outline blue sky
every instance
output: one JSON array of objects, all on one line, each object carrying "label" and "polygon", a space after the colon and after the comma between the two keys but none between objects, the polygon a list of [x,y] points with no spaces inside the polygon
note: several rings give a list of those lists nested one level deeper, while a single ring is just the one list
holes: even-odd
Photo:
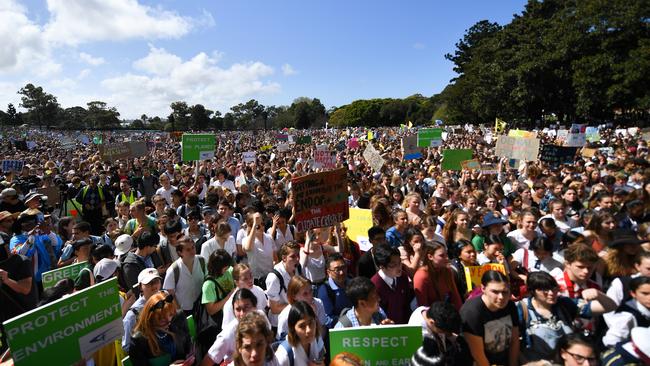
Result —
[{"label": "blue sky", "polygon": [[504,25],[524,9],[525,0],[477,1],[315,1],[303,0],[271,1],[267,0],[243,1],[206,0],[202,1],[72,0],[22,1],[0,0],[0,38],[10,41],[0,45],[0,108],[5,109],[8,102],[19,103],[17,90],[30,81],[58,97],[62,107],[82,105],[91,100],[102,100],[118,108],[124,118],[138,117],[142,114],[167,116],[171,101],[184,100],[190,104],[201,103],[210,109],[226,112],[230,106],[254,98],[266,105],[287,105],[298,96],[317,97],[328,107],[346,104],[356,99],[384,97],[404,97],[417,93],[428,95],[440,92],[454,75],[451,63],[444,59],[444,54],[454,50],[454,45],[471,25],[484,18]]}]

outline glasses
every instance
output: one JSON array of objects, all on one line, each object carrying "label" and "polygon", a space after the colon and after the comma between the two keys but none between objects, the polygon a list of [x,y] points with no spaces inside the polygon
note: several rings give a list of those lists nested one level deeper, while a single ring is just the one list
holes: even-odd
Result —
[{"label": "glasses", "polygon": [[577,364],[582,364],[586,361],[590,364],[594,364],[598,361],[596,357],[587,357],[573,353],[568,351],[563,351],[567,353],[572,357],[573,357]]},{"label": "glasses", "polygon": [[559,288],[557,287],[553,287],[555,288],[545,289],[538,289],[538,291],[545,293],[554,293],[559,292]]},{"label": "glasses", "polygon": [[329,269],[331,272],[338,273],[343,272],[345,271],[347,267],[346,265],[341,265],[343,266],[339,266]]},{"label": "glasses", "polygon": [[[174,296],[170,294],[166,294],[168,295],[164,298],[160,300],[153,306],[153,310],[155,311],[157,310],[161,310],[165,307],[166,303],[173,303],[174,300]],[[161,293],[165,293],[167,292],[161,291]]]}]

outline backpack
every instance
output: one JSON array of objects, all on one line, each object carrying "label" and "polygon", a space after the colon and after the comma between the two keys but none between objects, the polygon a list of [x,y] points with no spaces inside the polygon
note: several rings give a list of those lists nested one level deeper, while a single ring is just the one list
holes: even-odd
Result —
[{"label": "backpack", "polygon": [[[175,289],[177,285],[179,280],[180,273],[180,269],[179,265],[176,265],[177,261],[174,261],[170,267],[173,271]],[[196,256],[199,260],[200,265],[201,269],[202,272],[205,273],[205,260],[204,258],[200,256]]]},{"label": "backpack", "polygon": [[[283,290],[286,294],[287,290],[286,285],[285,285],[283,276],[282,275],[279,271],[274,268],[271,273],[275,274],[278,279],[279,279],[280,285],[280,290],[278,294],[279,296]],[[302,277],[302,269],[300,264],[298,264],[295,269],[296,275],[301,275]]]},{"label": "backpack", "polygon": [[279,347],[283,347],[286,350],[289,361],[289,366],[294,366],[294,355],[292,347],[288,342],[288,340],[283,340],[278,342],[274,342],[271,346],[272,350],[275,352]]},{"label": "backpack", "polygon": [[[352,322],[348,316],[348,313],[353,310],[351,309],[353,308],[344,308],[341,312],[338,320],[345,328],[349,328],[353,326]],[[376,312],[372,314],[372,323],[377,324],[381,324],[381,322],[386,318],[382,316],[380,312]]]}]

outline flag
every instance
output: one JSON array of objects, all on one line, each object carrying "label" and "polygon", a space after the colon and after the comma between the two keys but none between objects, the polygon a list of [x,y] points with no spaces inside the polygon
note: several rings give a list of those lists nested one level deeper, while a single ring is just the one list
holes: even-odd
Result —
[{"label": "flag", "polygon": [[508,124],[504,121],[498,118],[496,118],[495,123],[495,133],[502,133],[504,132],[507,125]]},{"label": "flag", "polygon": [[413,127],[412,122],[410,121],[408,121],[408,125],[407,123],[409,129]]},{"label": "flag", "polygon": [[370,141],[374,139],[374,136],[372,131],[368,131],[367,138],[368,141]]}]

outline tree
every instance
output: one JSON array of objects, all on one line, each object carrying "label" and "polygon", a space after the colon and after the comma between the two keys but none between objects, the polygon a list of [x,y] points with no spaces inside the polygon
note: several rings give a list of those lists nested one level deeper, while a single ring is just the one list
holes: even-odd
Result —
[{"label": "tree", "polygon": [[208,110],[201,104],[196,104],[189,108],[190,120],[192,129],[199,130],[205,130],[209,128],[211,124],[210,116],[215,112]]},{"label": "tree", "polygon": [[176,127],[180,130],[186,131],[190,129],[190,120],[191,122],[190,114],[190,110],[186,102],[182,101],[175,101],[177,102],[172,102],[170,106],[172,110],[173,122],[171,127]]},{"label": "tree", "polygon": [[85,118],[86,125],[91,128],[102,129],[114,129],[120,127],[119,113],[115,107],[107,107],[107,103],[100,101],[92,101],[87,103],[88,108],[87,111],[87,115]]},{"label": "tree", "polygon": [[13,104],[9,103],[7,107],[7,113],[6,111],[7,117],[7,123],[8,125],[17,126],[16,121],[16,117],[17,113],[15,108]]},{"label": "tree", "polygon": [[37,87],[30,83],[18,91],[18,94],[22,95],[21,100],[21,107],[26,108],[29,112],[31,121],[40,128],[42,128],[43,124],[48,128],[52,125],[58,112],[59,105],[56,97],[43,91],[42,87]]},{"label": "tree", "polygon": [[93,126],[87,126],[86,123],[87,123],[88,111],[84,108],[80,106],[76,106],[74,107],[66,108],[63,113],[64,115],[62,120],[64,123],[60,125],[61,128],[70,129],[84,129]]},{"label": "tree", "polygon": [[263,113],[266,107],[254,99],[252,99],[245,103],[239,103],[238,105],[231,107],[232,115],[234,122],[237,126],[237,129],[262,128],[264,122],[263,117]]}]

